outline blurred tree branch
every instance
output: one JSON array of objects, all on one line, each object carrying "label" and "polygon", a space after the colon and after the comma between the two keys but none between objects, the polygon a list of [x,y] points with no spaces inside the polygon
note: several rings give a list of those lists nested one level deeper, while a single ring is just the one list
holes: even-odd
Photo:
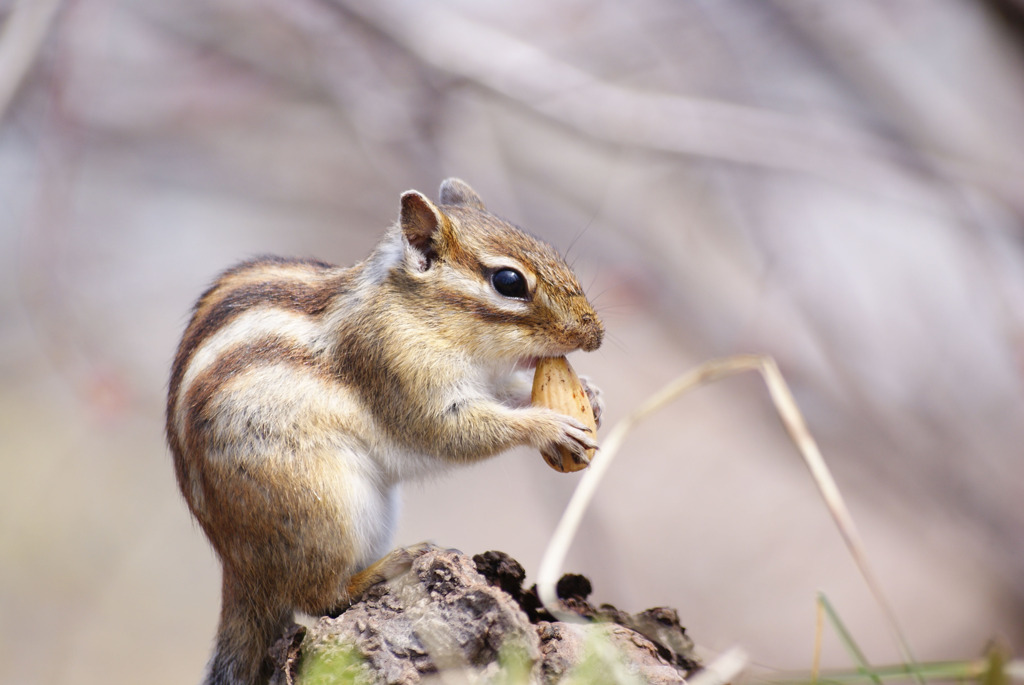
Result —
[{"label": "blurred tree branch", "polygon": [[35,61],[43,42],[60,6],[60,0],[18,0],[4,23],[0,36],[0,119],[1,121],[19,87]]},{"label": "blurred tree branch", "polygon": [[[940,169],[953,178],[984,188],[1002,198],[1016,198],[1024,168],[1004,158],[983,163],[969,155],[978,149],[967,144],[916,149],[890,142],[835,120],[814,120],[759,108],[662,93],[646,93],[612,84],[550,55],[536,46],[437,4],[351,2],[332,0],[433,67],[484,87],[546,117],[601,140],[658,151],[699,156],[786,171],[794,171],[918,205],[941,204],[945,189],[932,183],[927,172],[922,174],[921,157],[928,161],[924,168]],[[931,111],[941,120],[942,106],[956,101],[940,89],[915,88],[928,96],[907,112],[913,127],[920,118],[937,134],[948,129],[937,125],[934,117],[919,118]],[[900,76],[887,84],[889,91],[902,93],[918,73],[911,64],[895,72]],[[984,131],[968,107],[957,106],[958,120],[970,121],[969,132]],[[888,74],[894,60],[884,57],[874,65]],[[866,12],[857,15],[868,23],[875,18]],[[834,36],[825,34],[820,40],[827,44]],[[902,102],[917,102],[908,96]]]}]

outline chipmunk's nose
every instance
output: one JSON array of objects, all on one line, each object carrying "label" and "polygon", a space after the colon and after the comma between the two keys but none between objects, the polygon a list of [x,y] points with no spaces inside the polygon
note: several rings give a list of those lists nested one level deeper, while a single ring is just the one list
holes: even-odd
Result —
[{"label": "chipmunk's nose", "polygon": [[602,343],[604,332],[603,324],[594,312],[591,310],[585,312],[580,316],[582,337],[580,347],[585,351],[592,351],[598,349]]}]

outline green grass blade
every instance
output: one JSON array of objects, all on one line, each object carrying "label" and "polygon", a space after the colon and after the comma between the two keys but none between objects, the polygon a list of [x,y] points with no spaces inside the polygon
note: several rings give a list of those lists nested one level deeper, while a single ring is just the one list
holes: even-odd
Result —
[{"label": "green grass blade", "polygon": [[827,617],[860,673],[867,676],[877,685],[883,685],[881,680],[854,639],[825,595],[819,591],[817,598],[819,603],[824,609]]}]

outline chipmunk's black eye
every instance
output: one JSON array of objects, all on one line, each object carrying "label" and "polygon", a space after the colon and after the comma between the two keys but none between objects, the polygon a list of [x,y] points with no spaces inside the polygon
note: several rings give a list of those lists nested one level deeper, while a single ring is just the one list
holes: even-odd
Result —
[{"label": "chipmunk's black eye", "polygon": [[503,268],[494,272],[491,277],[491,283],[495,290],[500,294],[506,297],[518,299],[528,299],[529,295],[526,279],[522,274],[515,270],[510,268]]}]

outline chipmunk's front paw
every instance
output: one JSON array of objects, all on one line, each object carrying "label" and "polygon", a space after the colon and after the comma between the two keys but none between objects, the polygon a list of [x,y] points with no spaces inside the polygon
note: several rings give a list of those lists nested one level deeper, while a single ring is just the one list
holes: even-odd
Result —
[{"label": "chipmunk's front paw", "polygon": [[553,439],[540,447],[541,453],[547,463],[558,471],[566,472],[580,470],[590,464],[590,457],[597,448],[596,437],[589,427],[577,420],[567,416],[555,414],[558,424],[558,431]]},{"label": "chipmunk's front paw", "polygon": [[597,428],[600,428],[602,424],[602,417],[604,401],[602,392],[597,386],[593,384],[589,377],[580,375],[579,380],[586,394],[591,406]]}]

